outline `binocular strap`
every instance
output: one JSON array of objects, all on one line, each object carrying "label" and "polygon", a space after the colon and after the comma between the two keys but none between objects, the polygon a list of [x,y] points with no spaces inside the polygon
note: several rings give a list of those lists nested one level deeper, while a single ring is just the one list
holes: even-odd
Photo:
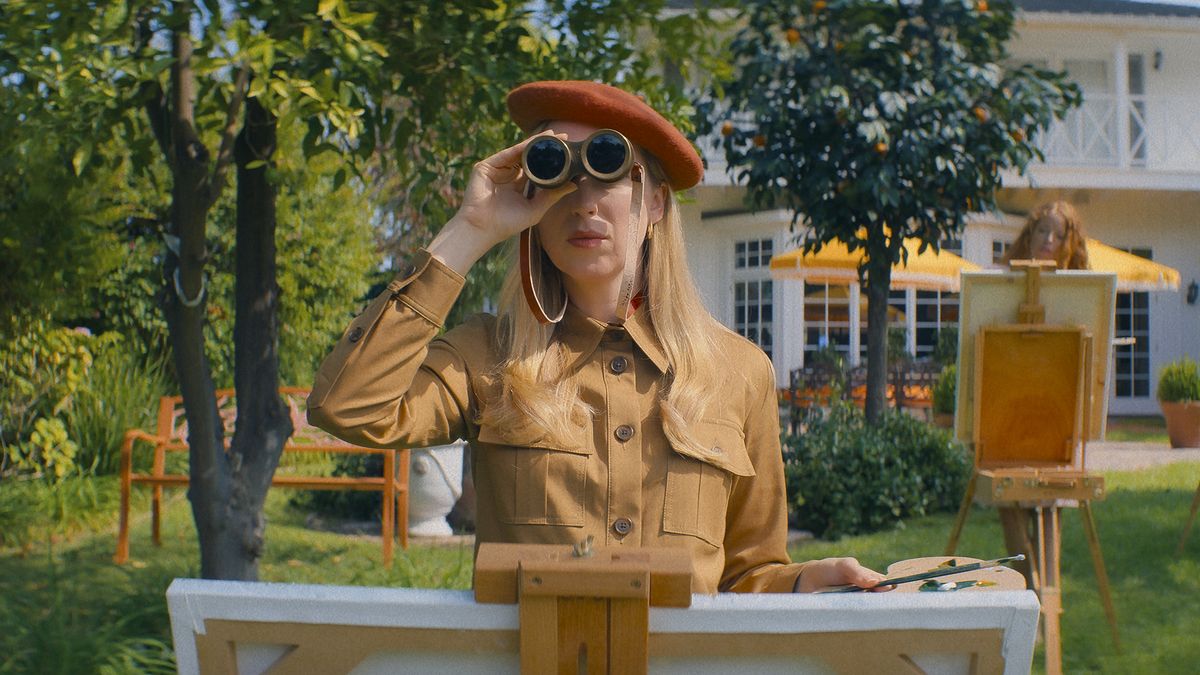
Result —
[{"label": "binocular strap", "polygon": [[629,313],[629,306],[633,295],[636,276],[637,260],[640,250],[642,241],[637,238],[636,226],[640,219],[642,205],[644,197],[644,173],[643,168],[638,162],[631,167],[630,176],[633,186],[626,237],[626,248],[624,269],[620,291],[617,301],[615,315],[617,324],[623,324]]},{"label": "binocular strap", "polygon": [[[623,276],[614,314],[617,325],[623,324],[627,317],[636,279],[636,264],[642,242],[636,236],[636,226],[640,219],[645,187],[643,167],[636,162],[629,172],[633,186],[628,223],[628,232]],[[541,248],[534,252],[535,233],[531,227],[521,232],[519,246],[519,263],[523,294],[528,305],[535,318],[542,324],[559,323],[565,314],[567,299],[564,291],[561,305],[553,319],[545,310],[537,290],[541,278],[534,280],[534,255],[538,256],[537,265],[540,278],[541,264]]]},{"label": "binocular strap", "polygon": [[[546,312],[538,295],[537,288],[540,283],[541,271],[541,258],[542,252],[540,244],[534,252],[534,242],[536,235],[533,226],[521,231],[519,246],[519,263],[523,293],[528,306],[540,324],[558,323],[564,317],[567,304],[566,292],[564,288],[561,305],[555,316],[551,318]],[[537,265],[540,279],[534,280],[533,259],[534,255],[538,256]]]}]

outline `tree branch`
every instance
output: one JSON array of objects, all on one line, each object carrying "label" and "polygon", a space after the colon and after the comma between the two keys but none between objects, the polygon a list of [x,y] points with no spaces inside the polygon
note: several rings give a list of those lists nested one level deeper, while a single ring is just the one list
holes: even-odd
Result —
[{"label": "tree branch", "polygon": [[243,63],[239,68],[235,78],[233,91],[226,110],[226,122],[222,133],[220,146],[209,184],[209,190],[210,204],[215,203],[225,186],[228,169],[234,158],[234,144],[236,136],[241,106],[245,100],[251,71],[249,66]]},{"label": "tree branch", "polygon": [[[141,83],[141,91],[144,101],[143,106],[146,112],[152,132],[163,155],[169,162],[171,158],[171,141],[169,115],[165,94],[159,81],[155,79]],[[142,56],[151,41],[154,32],[150,24],[151,15],[147,8],[142,8],[137,15],[134,48],[134,55]]]},{"label": "tree branch", "polygon": [[152,132],[163,155],[169,162],[171,155],[171,141],[169,117],[166,101],[166,96],[159,82],[143,82],[141,89],[144,99],[144,106]]}]

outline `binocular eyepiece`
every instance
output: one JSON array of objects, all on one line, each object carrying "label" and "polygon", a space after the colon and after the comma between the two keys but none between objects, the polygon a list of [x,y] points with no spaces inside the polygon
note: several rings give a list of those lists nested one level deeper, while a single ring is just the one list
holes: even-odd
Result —
[{"label": "binocular eyepiece", "polygon": [[542,188],[556,188],[583,173],[605,182],[615,182],[628,174],[633,164],[633,152],[629,140],[620,132],[609,129],[599,129],[582,141],[568,142],[553,136],[542,136],[527,144],[522,155],[522,167],[530,183]]}]

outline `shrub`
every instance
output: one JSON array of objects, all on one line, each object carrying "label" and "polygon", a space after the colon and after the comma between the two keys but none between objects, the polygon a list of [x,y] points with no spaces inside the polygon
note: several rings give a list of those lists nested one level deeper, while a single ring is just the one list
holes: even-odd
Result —
[{"label": "shrub", "polygon": [[1166,402],[1177,402],[1200,401],[1200,371],[1196,362],[1185,356],[1179,360],[1171,363],[1164,367],[1160,372],[1157,394],[1158,400]]},{"label": "shrub", "polygon": [[889,410],[882,415],[877,426],[866,425],[863,413],[850,403],[836,402],[824,418],[812,424],[805,434],[784,439],[785,472],[793,525],[825,538],[876,531],[913,517],[956,509],[971,471],[968,453],[945,431],[936,429],[904,413]]},{"label": "shrub", "polygon": [[955,364],[957,360],[958,344],[958,327],[956,326],[944,326],[939,330],[937,342],[933,354],[933,359],[942,366]]},{"label": "shrub", "polygon": [[932,406],[934,413],[955,414],[957,374],[956,365],[951,364],[944,367],[932,391]]},{"label": "shrub", "polygon": [[93,364],[93,352],[114,338],[108,336],[94,337],[86,333],[56,326],[46,318],[24,323],[10,339],[0,341],[0,441],[0,476],[13,471],[60,478],[76,471],[76,443],[69,437],[64,417],[79,391],[84,387]]},{"label": "shrub", "polygon": [[120,448],[125,430],[132,428],[155,429],[159,397],[168,393],[170,386],[165,364],[156,360],[148,363],[139,355],[130,352],[128,339],[116,339],[102,346],[96,353],[88,382],[78,393],[66,413],[70,437],[80,448],[75,460],[81,469],[100,474],[116,473],[119,468]]}]

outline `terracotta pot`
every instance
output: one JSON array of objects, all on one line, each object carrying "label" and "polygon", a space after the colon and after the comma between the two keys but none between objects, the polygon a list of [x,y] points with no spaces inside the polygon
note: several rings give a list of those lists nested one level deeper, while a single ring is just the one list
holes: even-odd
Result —
[{"label": "terracotta pot", "polygon": [[1200,448],[1200,401],[1176,402],[1160,401],[1166,422],[1171,448]]}]

